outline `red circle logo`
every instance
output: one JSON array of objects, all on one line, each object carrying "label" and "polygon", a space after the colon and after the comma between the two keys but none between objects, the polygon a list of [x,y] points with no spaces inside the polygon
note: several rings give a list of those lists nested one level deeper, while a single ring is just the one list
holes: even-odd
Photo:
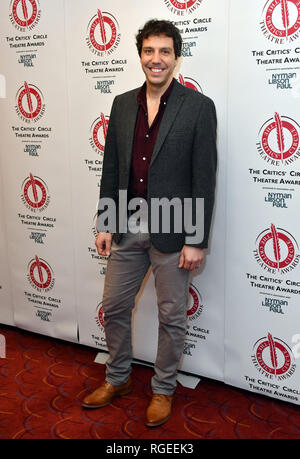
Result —
[{"label": "red circle logo", "polygon": [[27,208],[28,208],[34,212],[39,211],[41,212],[47,208],[50,200],[48,193],[47,186],[41,178],[34,176],[30,173],[29,177],[27,177],[23,183],[22,188],[23,190],[22,199]]},{"label": "red circle logo", "polygon": [[106,12],[102,12],[98,9],[96,14],[91,20],[88,26],[88,32],[87,41],[88,45],[92,52],[102,57],[110,54],[115,50],[118,45],[120,41],[120,35],[118,32],[119,27],[117,21],[110,13]]},{"label": "red circle logo", "polygon": [[164,0],[165,5],[173,12],[175,13],[184,14],[184,12],[190,13],[194,11],[202,2],[202,0]]},{"label": "red circle logo", "polygon": [[96,310],[96,315],[95,320],[97,324],[100,328],[104,329],[104,316],[102,302],[98,304]]},{"label": "red circle logo", "polygon": [[40,16],[39,2],[36,0],[12,0],[10,6],[10,12],[11,10],[10,17],[11,21],[15,26],[18,30],[22,31],[31,30],[39,22]]},{"label": "red circle logo", "polygon": [[276,272],[285,273],[293,269],[298,265],[300,256],[298,252],[298,245],[292,235],[282,228],[277,228],[272,223],[270,229],[264,230],[257,239],[257,249],[254,253],[256,259],[259,264],[267,266],[274,275]]},{"label": "red circle logo", "polygon": [[181,74],[179,74],[178,79],[179,83],[188,88],[195,90],[195,91],[203,93],[202,89],[198,82],[197,81],[192,79],[192,78],[187,77],[183,77],[183,75]]},{"label": "red circle logo", "polygon": [[268,120],[261,128],[259,134],[259,140],[257,145],[260,155],[266,160],[270,162],[270,158],[273,165],[288,165],[297,160],[300,155],[300,126],[292,119],[285,116],[281,116],[277,111],[273,118]]},{"label": "red circle logo", "polygon": [[182,1],[174,0],[170,0],[171,4],[176,8],[182,10],[191,8],[197,1],[198,0],[188,0]]},{"label": "red circle logo", "polygon": [[26,122],[34,121],[35,122],[39,120],[42,116],[44,114],[45,108],[41,91],[35,86],[24,82],[24,86],[21,87],[17,94],[17,102],[16,109],[17,113],[22,120]]},{"label": "red circle logo", "polygon": [[104,151],[106,138],[109,121],[109,117],[105,117],[105,116],[102,112],[100,116],[100,117],[96,119],[92,125],[91,130],[91,135],[90,142],[94,150],[102,155],[103,155]]},{"label": "red circle logo", "polygon": [[259,365],[264,372],[269,376],[280,379],[285,379],[293,374],[295,370],[295,365],[293,362],[293,354],[288,345],[281,340],[268,333],[268,336],[262,338],[255,343],[253,359],[254,363]]},{"label": "red circle logo", "polygon": [[190,284],[189,289],[189,299],[187,313],[187,317],[192,320],[198,317],[199,317],[202,312],[203,308],[203,304],[201,295],[197,288],[192,284]]},{"label": "red circle logo", "polygon": [[101,306],[98,311],[98,318],[100,323],[103,328],[104,328],[104,323],[103,310],[103,306]]},{"label": "red circle logo", "polygon": [[269,34],[268,38],[272,40],[277,39],[277,42],[282,43],[289,41],[293,41],[299,36],[300,22],[300,0],[269,0],[264,8],[263,15],[262,29],[265,35]]},{"label": "red circle logo", "polygon": [[35,258],[30,261],[28,267],[28,279],[31,285],[35,288],[40,291],[48,291],[53,287],[54,283],[54,279],[52,270],[50,266],[46,261],[36,255]]}]

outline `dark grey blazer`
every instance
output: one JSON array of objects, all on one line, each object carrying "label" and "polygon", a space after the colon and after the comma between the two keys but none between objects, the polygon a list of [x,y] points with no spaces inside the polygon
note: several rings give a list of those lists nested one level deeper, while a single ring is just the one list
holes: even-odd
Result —
[{"label": "dark grey blazer", "polygon": [[[201,243],[191,245],[203,248],[207,248],[213,208],[217,159],[216,142],[216,113],[213,101],[202,94],[181,85],[175,80],[173,88],[168,100],[155,144],[149,169],[148,182],[148,204],[151,198],[194,198],[199,197],[205,199],[204,226],[204,237]],[[140,87],[116,97],[113,102],[105,146],[102,177],[100,189],[100,198],[109,197],[118,202],[119,190],[128,190],[130,175],[135,125],[138,111],[137,95]],[[185,232],[175,234],[171,218],[171,233],[151,233],[151,213],[149,213],[149,226],[151,242],[160,252],[171,252],[180,251],[185,243]],[[114,237],[116,244],[120,242],[122,235],[117,231]],[[98,227],[98,231],[104,231],[104,229]]]}]

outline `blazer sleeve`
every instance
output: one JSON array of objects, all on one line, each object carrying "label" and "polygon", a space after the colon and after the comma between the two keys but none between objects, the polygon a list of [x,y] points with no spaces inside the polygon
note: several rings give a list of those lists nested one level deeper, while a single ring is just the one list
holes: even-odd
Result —
[{"label": "blazer sleeve", "polygon": [[[217,155],[216,139],[217,121],[215,105],[212,100],[206,97],[200,111],[199,111],[193,145],[192,176],[192,190],[193,198],[204,198],[204,236],[202,242],[198,244],[187,244],[200,248],[208,248],[208,243],[210,230],[214,204],[215,187],[216,183]],[[195,212],[195,206],[193,206],[192,214],[194,222],[196,221]]]},{"label": "blazer sleeve", "polygon": [[[119,177],[118,156],[116,142],[116,113],[118,101],[116,96],[113,103],[110,116],[105,145],[101,180],[98,210],[98,218],[105,209],[100,209],[100,202],[102,198],[111,198],[116,204],[118,197],[119,181]],[[99,232],[107,230],[99,228],[99,217],[97,228]]]}]

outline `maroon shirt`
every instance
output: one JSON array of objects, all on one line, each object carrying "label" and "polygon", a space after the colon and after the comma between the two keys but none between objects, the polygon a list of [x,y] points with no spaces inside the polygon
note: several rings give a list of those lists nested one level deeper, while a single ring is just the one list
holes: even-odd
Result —
[{"label": "maroon shirt", "polygon": [[128,193],[128,198],[140,197],[147,200],[148,171],[159,128],[169,96],[173,87],[174,78],[165,93],[161,96],[159,110],[150,128],[148,124],[148,115],[146,93],[146,82],[142,87],[137,96],[137,101],[139,105],[137,118],[134,135],[133,150],[131,168],[131,172]]}]

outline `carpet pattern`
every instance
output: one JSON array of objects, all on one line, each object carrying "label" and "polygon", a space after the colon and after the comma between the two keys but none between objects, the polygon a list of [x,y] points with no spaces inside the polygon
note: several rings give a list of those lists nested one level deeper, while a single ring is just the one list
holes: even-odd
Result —
[{"label": "carpet pattern", "polygon": [[213,439],[300,439],[300,410],[297,406],[231,387],[215,381],[203,378],[195,390],[185,388],[179,384],[175,395],[173,413],[169,421],[162,426],[150,429],[145,426],[145,412],[151,397],[151,389],[150,382],[153,372],[151,368],[139,365],[133,365],[132,377],[133,381],[133,392],[125,397],[115,399],[112,404],[100,409],[86,410],[81,407],[81,400],[102,383],[105,375],[105,366],[93,362],[98,350],[36,334],[12,327],[0,325],[0,334],[4,335],[6,340],[6,358],[0,358],[0,439]]}]

